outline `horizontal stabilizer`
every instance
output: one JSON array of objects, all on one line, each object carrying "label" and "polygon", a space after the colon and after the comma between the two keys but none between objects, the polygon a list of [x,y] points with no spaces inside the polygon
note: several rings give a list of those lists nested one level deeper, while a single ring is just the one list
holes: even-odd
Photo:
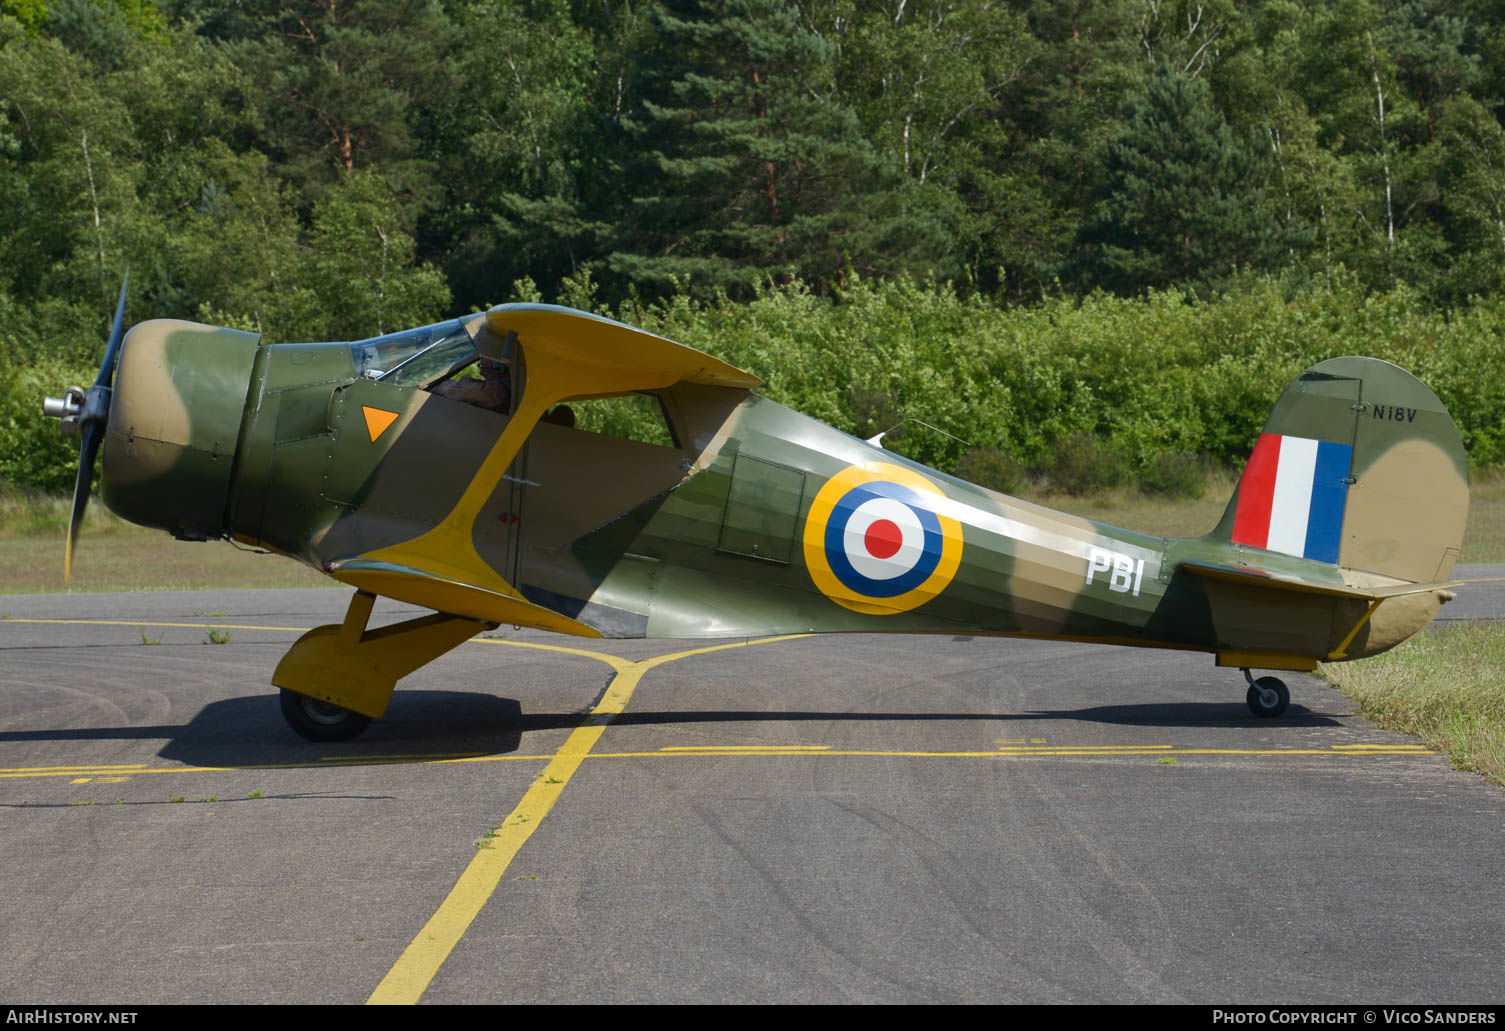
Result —
[{"label": "horizontal stabilizer", "polygon": [[327,569],[329,575],[360,590],[449,614],[500,624],[532,627],[581,637],[600,638],[602,634],[589,626],[518,596],[462,582],[440,574],[406,565],[358,558],[332,563]]},{"label": "horizontal stabilizer", "polygon": [[1442,590],[1457,586],[1468,581],[1458,580],[1418,583],[1405,582],[1371,587],[1356,586],[1313,579],[1246,566],[1227,566],[1188,562],[1181,565],[1187,572],[1202,578],[1273,590],[1336,597],[1372,602],[1398,596]]},{"label": "horizontal stabilizer", "polygon": [[[1416,632],[1432,618],[1440,605],[1454,597],[1449,589],[1464,581],[1411,582],[1400,580],[1368,586],[1254,567],[1185,562],[1179,567],[1205,582],[1214,624],[1231,646],[1219,652],[1219,665],[1312,670],[1317,660],[1336,661],[1381,651]],[[1407,598],[1384,607],[1387,616],[1377,623],[1373,618],[1384,602]]]}]

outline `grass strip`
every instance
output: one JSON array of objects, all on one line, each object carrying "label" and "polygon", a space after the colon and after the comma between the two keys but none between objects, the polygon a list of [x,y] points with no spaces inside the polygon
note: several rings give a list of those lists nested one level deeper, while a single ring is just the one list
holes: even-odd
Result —
[{"label": "grass strip", "polygon": [[[0,538],[35,537],[53,536],[60,540],[69,525],[72,501],[71,496],[41,494],[17,490],[0,480]],[[86,510],[82,533],[90,535],[105,535],[123,532],[148,532],[121,519],[106,509],[96,496]]]},{"label": "grass strip", "polygon": [[1505,787],[1505,667],[1505,629],[1498,624],[1471,622],[1437,625],[1384,654],[1358,662],[1320,665],[1319,673],[1359,704],[1359,714],[1384,728],[1414,734],[1430,746],[1446,754],[1454,767],[1477,772]]}]

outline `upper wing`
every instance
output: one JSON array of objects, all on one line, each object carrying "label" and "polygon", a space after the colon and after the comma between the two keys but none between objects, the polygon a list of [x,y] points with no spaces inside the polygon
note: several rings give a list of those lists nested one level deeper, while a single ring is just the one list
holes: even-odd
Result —
[{"label": "upper wing", "polygon": [[[614,366],[621,370],[621,389],[625,391],[650,388],[680,382],[751,389],[764,383],[760,378],[698,350],[629,325],[589,313],[552,305],[519,303],[495,306],[486,313],[486,328],[499,340],[514,332],[527,353],[546,352],[564,363],[585,366]],[[485,343],[478,340],[484,354]]]}]

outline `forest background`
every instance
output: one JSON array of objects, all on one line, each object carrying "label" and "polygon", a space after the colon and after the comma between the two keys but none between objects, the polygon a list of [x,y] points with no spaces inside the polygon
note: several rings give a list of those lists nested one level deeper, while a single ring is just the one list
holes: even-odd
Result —
[{"label": "forest background", "polygon": [[1477,466],[1505,462],[1505,9],[1493,0],[805,0],[533,0],[321,0],[0,0],[0,489],[64,492],[72,484],[77,446],[40,415],[41,396],[92,381],[123,272],[131,273],[126,321],[173,316],[257,330],[268,340],[362,339],[514,299],[555,301],[612,315],[703,349],[767,377],[767,395],[864,437],[909,417],[926,421],[884,441],[912,457],[1008,491],[1030,477],[1072,490],[1133,478],[1152,489],[1181,490],[1205,464],[1241,464],[1280,388],[1307,364],[1336,354],[1373,353],[1416,371],[1448,404]]}]

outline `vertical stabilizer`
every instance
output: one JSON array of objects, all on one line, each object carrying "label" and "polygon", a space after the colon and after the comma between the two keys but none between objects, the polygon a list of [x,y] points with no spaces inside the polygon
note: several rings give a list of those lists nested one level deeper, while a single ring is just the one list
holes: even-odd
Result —
[{"label": "vertical stabilizer", "polygon": [[1447,578],[1459,554],[1469,502],[1467,459],[1453,420],[1432,391],[1413,376],[1391,363],[1365,356],[1329,359],[1305,371],[1287,386],[1272,411],[1225,514],[1210,537],[1251,549],[1261,549],[1410,581],[1439,581]]}]

